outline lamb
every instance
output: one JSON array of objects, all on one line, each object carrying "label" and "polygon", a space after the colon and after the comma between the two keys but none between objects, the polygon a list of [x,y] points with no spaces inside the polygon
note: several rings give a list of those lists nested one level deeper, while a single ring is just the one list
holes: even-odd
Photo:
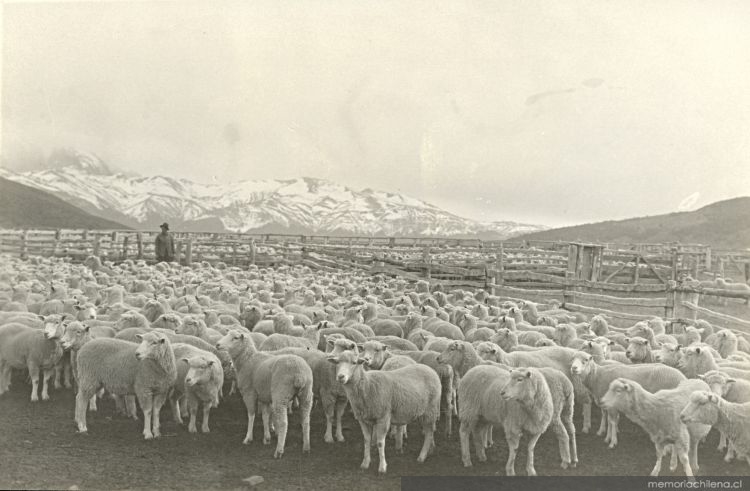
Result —
[{"label": "lamb", "polygon": [[[728,329],[721,329],[714,334],[710,341],[706,340],[712,347],[716,349],[722,358],[727,358],[733,354],[747,355],[746,353],[738,351],[738,346],[739,340],[736,334]],[[750,356],[744,356],[749,360]]]},{"label": "lamb", "polygon": [[[355,417],[360,424],[364,439],[364,456],[361,466],[362,470],[370,467],[370,457],[371,437],[376,440],[379,453],[379,473],[386,473],[387,463],[385,457],[385,438],[390,425],[405,425],[415,420],[421,425],[424,435],[424,441],[417,462],[424,462],[428,454],[434,447],[434,433],[439,411],[441,388],[439,379],[436,373],[428,367],[419,364],[391,371],[373,371],[365,372],[362,365],[364,361],[353,352],[347,351],[328,358],[336,366],[337,379],[343,385]],[[397,440],[397,451],[401,451],[400,440]]]},{"label": "lamb", "polygon": [[[564,470],[570,465],[575,466],[577,462],[577,447],[575,429],[573,422],[574,404],[574,389],[571,381],[561,372],[553,368],[543,367],[538,369],[545,378],[552,394],[553,408],[553,415],[551,425],[558,441],[561,460],[561,466]],[[492,363],[481,358],[469,342],[454,341],[438,358],[438,362],[451,365],[458,376],[462,377],[472,368],[481,364]]]},{"label": "lamb", "polygon": [[676,388],[660,390],[654,393],[650,393],[636,381],[625,378],[617,378],[611,382],[608,390],[601,400],[604,409],[621,411],[629,419],[640,426],[648,433],[656,448],[656,462],[650,476],[658,476],[661,469],[662,458],[671,447],[681,463],[687,476],[693,476],[693,469],[698,470],[698,444],[710,431],[709,425],[692,422],[685,424],[681,421],[680,413],[687,403],[693,391],[708,390],[707,384],[700,380],[683,380]]},{"label": "lamb", "polygon": [[493,366],[481,365],[468,370],[462,379],[458,392],[461,448],[462,460],[465,467],[472,466],[469,447],[469,435],[473,434],[476,453],[480,461],[486,461],[483,437],[491,424],[503,426],[509,450],[508,460],[506,464],[506,475],[515,475],[514,463],[517,449],[524,430],[531,434],[528,444],[527,473],[531,476],[536,475],[534,464],[534,450],[537,440],[550,424],[553,414],[552,396],[546,381],[539,371],[533,368],[523,368],[509,371]]},{"label": "lamb", "polygon": [[300,347],[313,349],[317,349],[320,341],[320,332],[317,325],[306,326],[302,337],[288,335],[276,333],[272,334],[265,340],[259,346],[260,351],[273,351],[287,347]]},{"label": "lamb", "polygon": [[156,328],[168,329],[176,332],[181,328],[182,324],[182,318],[177,314],[173,312],[169,312],[159,316],[155,321],[151,323],[151,327]]},{"label": "lamb", "polygon": [[150,323],[144,315],[135,311],[128,311],[121,314],[114,325],[115,331],[121,331],[127,328],[150,328]]},{"label": "lamb", "polygon": [[728,438],[740,458],[744,458],[750,466],[750,402],[742,403],[735,403],[724,400],[716,394],[703,390],[698,390],[690,395],[689,403],[680,411],[680,419],[685,425],[702,424],[714,426]]},{"label": "lamb", "polygon": [[288,423],[287,408],[292,398],[297,397],[300,404],[303,440],[303,452],[310,452],[310,414],[313,397],[313,374],[308,364],[296,355],[279,355],[258,351],[250,336],[238,330],[230,330],[216,345],[217,349],[228,352],[232,359],[237,375],[237,384],[247,410],[248,418],[248,428],[243,444],[249,444],[253,439],[253,426],[256,408],[256,402],[260,404],[264,426],[264,444],[270,443],[269,417],[273,417],[278,439],[273,458],[279,458],[283,456]]},{"label": "lamb", "polygon": [[160,436],[160,427],[159,412],[175,382],[177,377],[176,363],[170,341],[164,334],[154,331],[139,336],[140,345],[121,340],[106,338],[94,339],[83,345],[78,353],[77,360],[78,381],[79,387],[76,398],[75,419],[80,433],[87,433],[86,410],[90,399],[102,388],[117,396],[136,395],[144,417],[143,437],[147,440]]},{"label": "lamb", "polygon": [[208,426],[210,409],[219,405],[219,397],[224,381],[224,375],[221,362],[217,356],[210,352],[199,349],[187,344],[175,343],[173,349],[176,357],[179,361],[175,389],[171,397],[175,415],[179,417],[179,399],[184,396],[190,418],[187,430],[191,433],[197,433],[196,422],[199,404],[202,404],[203,416],[201,431],[205,433],[211,432]]},{"label": "lamb", "polygon": [[30,400],[34,402],[38,402],[39,370],[43,371],[42,401],[49,400],[48,390],[50,378],[54,375],[56,366],[63,356],[63,350],[55,333],[51,335],[47,332],[14,323],[0,326],[0,395],[9,390],[12,369],[27,369],[32,382],[32,388]]},{"label": "lamb", "polygon": [[[612,380],[622,377],[637,381],[649,392],[654,392],[664,389],[672,389],[685,379],[684,375],[676,369],[660,365],[598,365],[589,353],[579,352],[575,356],[570,365],[570,373],[579,378],[583,384],[591,393],[595,401],[600,401],[602,396],[606,393]],[[618,415],[601,406],[602,416],[600,426],[596,434],[600,436],[606,432],[605,441],[609,443],[609,448],[613,448],[618,444],[617,433]]]}]

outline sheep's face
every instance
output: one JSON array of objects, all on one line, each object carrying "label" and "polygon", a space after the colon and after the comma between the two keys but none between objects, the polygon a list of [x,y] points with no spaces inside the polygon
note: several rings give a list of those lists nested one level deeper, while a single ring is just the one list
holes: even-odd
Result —
[{"label": "sheep's face", "polygon": [[63,320],[60,316],[54,315],[45,318],[43,330],[45,339],[51,340],[56,339],[60,339],[64,332],[64,328],[65,324]]},{"label": "sheep's face", "polygon": [[633,387],[628,379],[619,378],[612,381],[607,391],[601,400],[601,407],[607,410],[620,409],[625,407],[628,405],[633,393]]},{"label": "sheep's face", "polygon": [[251,337],[238,330],[230,330],[216,343],[215,347],[219,350],[228,352],[232,356],[236,355],[242,351],[246,344],[254,350],[255,350],[255,346]]},{"label": "sheep's face", "polygon": [[185,377],[185,384],[190,387],[197,386],[206,385],[212,380],[214,360],[207,360],[203,355],[190,358],[182,358],[182,361],[188,364],[188,371]]},{"label": "sheep's face", "polygon": [[587,373],[590,368],[590,364],[594,364],[594,359],[592,355],[583,351],[580,351],[574,355],[571,365],[570,370],[573,375],[583,375]]},{"label": "sheep's face", "polygon": [[510,378],[501,391],[500,395],[506,400],[515,400],[521,402],[528,400],[533,391],[532,382],[533,371],[528,368],[521,368],[512,370],[510,373]]},{"label": "sheep's face", "polygon": [[155,359],[159,359],[167,346],[167,341],[166,337],[158,333],[150,332],[142,335],[137,333],[136,338],[142,342],[137,349],[135,355],[138,360]]},{"label": "sheep's face", "polygon": [[181,328],[182,323],[181,319],[177,314],[171,313],[162,314],[159,319],[161,323],[163,328],[172,330],[177,331]]},{"label": "sheep's face", "polygon": [[598,339],[588,341],[581,347],[581,351],[585,352],[589,354],[593,357],[603,357],[607,355],[609,344],[609,340],[605,338],[603,339]]},{"label": "sheep's face", "polygon": [[675,345],[671,343],[662,343],[655,357],[657,361],[669,366],[676,367],[680,365],[682,361],[682,345]]},{"label": "sheep's face", "polygon": [[683,409],[680,413],[680,419],[684,424],[693,423],[709,424],[710,425],[714,424],[718,418],[718,410],[719,396],[715,393],[703,391],[697,391],[690,395],[690,401]]},{"label": "sheep's face", "polygon": [[371,368],[380,367],[385,361],[388,351],[388,346],[376,341],[369,341],[363,344],[360,357],[364,360],[366,365]]},{"label": "sheep's face", "polygon": [[437,358],[438,363],[451,365],[452,366],[457,366],[463,356],[465,349],[464,344],[458,341],[451,342]]},{"label": "sheep's face", "polygon": [[80,349],[86,340],[86,337],[89,331],[89,327],[84,325],[79,322],[71,322],[65,326],[63,335],[61,339],[61,344],[64,350],[76,349]]},{"label": "sheep's face", "polygon": [[726,373],[716,370],[712,370],[700,375],[699,373],[698,378],[705,381],[713,393],[723,397],[726,395],[732,383],[734,383],[734,379],[731,379]]},{"label": "sheep's face", "polygon": [[479,357],[485,360],[494,361],[498,361],[499,356],[501,353],[498,346],[493,343],[489,342],[483,342],[477,345],[475,349]]},{"label": "sheep's face", "polygon": [[539,317],[537,324],[541,326],[556,327],[558,326],[557,320],[555,318],[548,316],[544,315]]},{"label": "sheep's face", "polygon": [[327,359],[330,362],[336,364],[336,378],[339,383],[346,384],[351,381],[356,371],[362,364],[366,363],[364,359],[359,357],[356,353],[350,351],[346,351],[336,355],[329,355]]},{"label": "sheep's face", "polygon": [[74,308],[77,312],[76,316],[77,320],[82,321],[96,319],[97,315],[96,309],[94,305],[90,304],[81,305],[75,303]]},{"label": "sheep's face", "polygon": [[629,339],[628,346],[626,350],[625,354],[628,359],[632,361],[642,361],[646,359],[648,354],[650,350],[650,344],[648,340],[643,338],[637,337]]}]

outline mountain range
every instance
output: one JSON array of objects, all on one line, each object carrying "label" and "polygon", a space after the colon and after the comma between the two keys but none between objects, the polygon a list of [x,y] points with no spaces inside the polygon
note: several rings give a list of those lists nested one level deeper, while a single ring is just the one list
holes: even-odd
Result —
[{"label": "mountain range", "polygon": [[14,172],[6,168],[0,168],[0,177],[49,193],[89,214],[119,223],[130,228],[155,229],[166,220],[174,231],[277,233],[334,235],[466,237],[488,239],[505,239],[525,233],[543,230],[543,226],[504,221],[482,222],[460,217],[426,202],[400,194],[368,189],[358,190],[326,180],[307,177],[287,180],[240,181],[227,184],[205,184],[164,176],[136,176],[113,172],[105,162],[95,155],[70,149],[53,151],[44,168],[25,172]]}]

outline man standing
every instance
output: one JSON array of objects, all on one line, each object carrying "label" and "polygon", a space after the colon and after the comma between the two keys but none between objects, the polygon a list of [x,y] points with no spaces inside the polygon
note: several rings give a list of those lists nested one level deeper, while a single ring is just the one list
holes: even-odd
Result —
[{"label": "man standing", "polygon": [[156,237],[155,244],[156,262],[172,262],[175,257],[175,248],[173,238],[169,232],[169,226],[166,222],[160,225],[161,233]]}]

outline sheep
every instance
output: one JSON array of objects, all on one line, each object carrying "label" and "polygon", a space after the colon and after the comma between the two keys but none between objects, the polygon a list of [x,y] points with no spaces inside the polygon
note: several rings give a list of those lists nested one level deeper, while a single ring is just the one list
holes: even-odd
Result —
[{"label": "sheep", "polygon": [[[557,437],[561,460],[561,466],[564,470],[570,465],[575,466],[577,462],[577,447],[575,429],[573,422],[574,404],[574,389],[571,381],[561,371],[548,367],[537,368],[545,378],[552,394],[553,408],[553,417],[550,423]],[[485,363],[492,363],[481,358],[469,342],[454,341],[438,358],[438,362],[451,365],[458,376],[462,377],[473,367]]]},{"label": "sheep", "polygon": [[[750,285],[743,283],[737,283],[728,281],[726,278],[716,278],[716,284],[717,288],[731,291],[745,293],[750,294]],[[745,298],[745,304],[750,305],[750,296]],[[724,301],[725,306],[728,300],[725,296]]]},{"label": "sheep", "polygon": [[[601,397],[606,393],[612,380],[622,377],[637,381],[648,391],[653,392],[664,389],[672,389],[685,380],[685,376],[678,370],[670,367],[659,365],[598,365],[590,354],[583,352],[579,352],[574,357],[570,365],[570,372],[574,377],[578,377],[586,388],[590,391],[595,401],[600,401]],[[618,414],[607,410],[600,405],[602,416],[599,429],[596,435],[606,434],[605,441],[609,443],[609,448],[614,448],[617,444]]]},{"label": "sheep", "polygon": [[[327,354],[321,351],[307,348],[289,347],[272,352],[276,354],[294,354],[305,360],[312,370],[313,376],[313,393],[318,396],[326,416],[326,430],[324,436],[324,442],[333,443],[333,428],[334,414],[336,419],[336,441],[341,442],[345,441],[342,430],[342,417],[348,401],[342,385],[336,380],[335,367],[327,362]],[[349,340],[342,339],[340,340],[330,340],[336,354],[346,350],[358,351],[356,344]]]},{"label": "sheep", "polygon": [[306,326],[302,337],[288,335],[276,333],[272,334],[259,345],[259,351],[273,351],[287,347],[300,347],[314,349],[318,347],[320,340],[320,332],[317,325]]},{"label": "sheep", "polygon": [[181,328],[182,324],[182,318],[177,314],[173,312],[169,312],[159,316],[156,320],[151,323],[151,328],[157,328],[168,329],[176,332]]},{"label": "sheep", "polygon": [[63,351],[56,333],[52,333],[28,327],[21,324],[7,324],[0,327],[0,395],[9,390],[12,369],[27,369],[32,382],[31,402],[38,402],[39,371],[43,370],[43,384],[41,397],[43,401],[49,400],[48,388],[50,379],[53,375],[55,367],[63,356]]},{"label": "sheep", "polygon": [[188,315],[183,318],[181,326],[180,324],[175,331],[177,334],[190,335],[200,338],[211,344],[216,342],[221,338],[221,334],[215,330],[207,327],[202,319],[194,315]]},{"label": "sheep", "polygon": [[381,336],[393,336],[403,338],[404,334],[402,327],[396,321],[389,319],[375,319],[369,322],[369,325],[374,333],[374,335]]},{"label": "sheep", "polygon": [[717,394],[703,390],[699,390],[692,393],[689,400],[680,413],[680,419],[685,425],[698,424],[704,424],[714,426],[727,437],[739,457],[745,459],[750,466],[750,402],[742,403],[735,403],[724,400]]},{"label": "sheep", "polygon": [[689,378],[694,378],[711,370],[720,370],[730,375],[735,378],[741,378],[745,380],[750,380],[750,371],[727,367],[722,367],[717,363],[709,349],[701,346],[691,346],[684,349],[684,353],[678,365],[681,371]]},{"label": "sheep", "polygon": [[[702,375],[697,376],[707,383],[713,393],[717,394],[729,402],[738,403],[743,403],[750,402],[750,381],[739,379],[734,379],[725,373],[717,370],[711,370]],[[727,447],[725,434],[721,433],[718,450],[722,451]],[[727,461],[731,461],[733,454],[733,449],[730,447],[725,459]]]},{"label": "sheep", "polygon": [[438,320],[437,322],[424,324],[424,329],[425,329],[431,332],[437,337],[443,337],[451,339],[464,340],[464,335],[459,327],[446,321]]},{"label": "sheep", "polygon": [[[701,380],[693,379],[681,381],[677,387],[650,393],[636,381],[625,378],[617,378],[611,382],[607,391],[600,401],[604,409],[621,411],[629,419],[643,428],[649,435],[656,448],[656,463],[650,475],[655,477],[659,475],[662,463],[662,458],[670,448],[680,461],[687,476],[693,476],[693,470],[699,470],[697,452],[699,443],[709,432],[710,426],[698,423],[682,423],[680,413],[687,403],[692,392],[700,390],[708,390],[707,384]],[[672,471],[677,466],[673,459]]]},{"label": "sheep", "polygon": [[159,412],[177,378],[176,363],[170,341],[164,334],[157,332],[149,332],[139,336],[140,344],[109,338],[94,339],[83,345],[78,352],[77,361],[78,380],[79,388],[76,396],[75,419],[80,433],[87,433],[86,411],[90,399],[102,388],[115,395],[122,396],[135,395],[144,415],[144,439],[149,440],[160,436],[160,427]]},{"label": "sheep", "polygon": [[493,343],[480,343],[476,349],[478,353],[491,353],[496,361],[512,367],[551,367],[557,369],[569,377],[574,386],[576,400],[583,405],[583,432],[587,433],[590,429],[591,423],[591,401],[587,390],[571,376],[569,367],[577,351],[570,348],[557,346],[534,349],[530,351],[517,351],[506,353],[498,346]]},{"label": "sheep", "polygon": [[477,457],[481,462],[486,460],[483,438],[490,424],[503,425],[509,450],[508,460],[506,464],[506,475],[515,475],[514,465],[516,453],[523,430],[532,433],[528,443],[527,472],[530,476],[536,475],[534,464],[534,450],[537,440],[550,424],[553,414],[552,396],[544,377],[535,368],[523,368],[509,371],[493,366],[481,365],[468,370],[462,379],[458,392],[461,450],[463,465],[468,467],[472,466],[469,447],[469,435],[473,434]]},{"label": "sheep", "polygon": [[[364,439],[364,456],[360,468],[368,469],[370,465],[370,449],[372,437],[376,440],[379,453],[378,473],[385,473],[387,469],[385,454],[385,438],[390,425],[405,425],[415,420],[421,425],[424,435],[424,441],[417,462],[424,462],[429,452],[434,449],[434,432],[439,413],[441,389],[440,380],[436,373],[428,367],[419,364],[390,371],[373,371],[365,372],[362,365],[365,361],[350,350],[328,358],[336,367],[337,379],[343,386],[355,417],[360,424]],[[401,442],[397,439],[397,451],[402,451]]]},{"label": "sheep", "polygon": [[219,396],[224,383],[224,375],[221,362],[217,356],[208,351],[201,350],[191,345],[179,343],[174,343],[173,347],[175,358],[179,360],[178,364],[177,379],[171,399],[175,416],[179,416],[179,399],[184,396],[190,419],[188,425],[188,432],[197,433],[196,422],[199,404],[202,404],[203,416],[201,431],[205,433],[211,432],[208,426],[210,409],[219,405]]},{"label": "sheep", "polygon": [[415,344],[408,340],[401,338],[393,336],[374,336],[369,339],[379,341],[385,345],[389,346],[392,349],[407,351],[415,351],[420,350]]},{"label": "sheep", "polygon": [[629,343],[625,353],[626,356],[631,363],[655,363],[655,355],[651,348],[649,340],[639,337],[629,338]]},{"label": "sheep", "polygon": [[258,351],[251,337],[239,330],[231,330],[216,343],[217,349],[225,351],[231,356],[237,375],[237,384],[247,410],[248,420],[248,428],[243,444],[248,444],[253,441],[253,425],[255,416],[256,402],[260,404],[264,426],[264,444],[270,443],[269,415],[272,419],[277,432],[277,445],[273,456],[280,459],[283,455],[288,424],[287,407],[292,398],[297,397],[300,403],[303,444],[302,452],[310,452],[310,415],[313,396],[313,374],[308,364],[297,355],[279,355]]}]

